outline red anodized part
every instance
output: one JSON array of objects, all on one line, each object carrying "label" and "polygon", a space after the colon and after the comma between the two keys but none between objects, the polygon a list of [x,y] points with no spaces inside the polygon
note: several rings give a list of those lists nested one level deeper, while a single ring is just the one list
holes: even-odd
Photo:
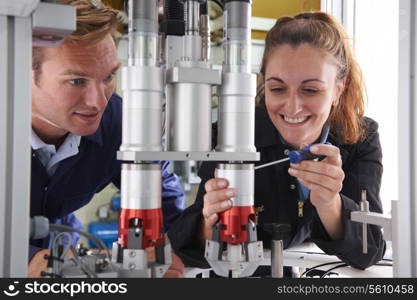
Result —
[{"label": "red anodized part", "polygon": [[246,227],[251,219],[251,221],[255,222],[255,212],[253,206],[234,206],[226,211],[220,213],[220,241],[227,242],[235,245],[241,243],[248,242],[248,233]]},{"label": "red anodized part", "polygon": [[124,248],[129,248],[128,239],[129,223],[131,219],[137,218],[142,220],[142,224],[144,231],[143,244],[143,248],[145,248],[162,245],[164,241],[163,232],[163,217],[161,207],[156,209],[147,209],[143,210],[135,209],[121,209],[119,220],[119,234],[118,243],[124,246]]}]

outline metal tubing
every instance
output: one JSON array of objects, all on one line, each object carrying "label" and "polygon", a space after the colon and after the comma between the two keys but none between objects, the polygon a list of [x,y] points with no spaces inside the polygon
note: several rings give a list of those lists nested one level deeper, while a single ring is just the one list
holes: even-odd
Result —
[{"label": "metal tubing", "polygon": [[227,179],[229,183],[229,187],[235,188],[237,193],[236,197],[232,198],[233,206],[254,206],[254,164],[219,164],[215,171],[215,178],[223,178]]},{"label": "metal tubing", "polygon": [[271,243],[271,277],[274,278],[282,278],[283,276],[283,241],[281,240],[272,240]]},{"label": "metal tubing", "polygon": [[222,85],[219,92],[220,96],[218,123],[218,144],[215,151],[234,152],[257,152],[254,145],[255,109],[256,83],[256,76],[251,74],[250,47],[250,27],[251,7],[250,3],[234,1],[225,3],[225,33],[224,46],[225,58],[223,66],[222,81]]},{"label": "metal tubing", "polygon": [[159,67],[159,52],[158,21],[158,0],[139,0],[137,1],[129,0],[129,40],[128,67],[124,67],[122,71],[123,111],[122,143],[120,151],[162,151],[162,102],[164,87],[164,76],[163,69]]},{"label": "metal tubing", "polygon": [[161,208],[161,164],[122,164],[121,181],[121,209],[138,209],[142,210],[149,209],[156,209]]}]

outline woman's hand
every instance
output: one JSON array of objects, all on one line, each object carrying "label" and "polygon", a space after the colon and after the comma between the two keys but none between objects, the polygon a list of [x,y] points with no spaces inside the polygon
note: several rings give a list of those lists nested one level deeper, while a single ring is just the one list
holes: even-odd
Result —
[{"label": "woman's hand", "polygon": [[204,205],[202,213],[203,214],[202,233],[205,240],[211,239],[212,235],[212,229],[218,219],[218,213],[222,212],[228,209],[232,206],[231,198],[235,197],[236,193],[235,189],[231,188],[228,188],[228,181],[225,179],[218,178],[214,178],[207,181],[205,185],[206,194],[204,196]]},{"label": "woman's hand", "polygon": [[310,189],[310,201],[316,208],[322,222],[328,232],[333,239],[340,239],[343,231],[341,217],[341,198],[339,193],[342,189],[345,175],[342,169],[342,162],[339,148],[331,145],[321,144],[316,144],[309,149],[314,154],[327,156],[321,161],[313,161],[307,160],[297,164],[292,164],[288,171],[289,174],[297,178],[301,184]]}]

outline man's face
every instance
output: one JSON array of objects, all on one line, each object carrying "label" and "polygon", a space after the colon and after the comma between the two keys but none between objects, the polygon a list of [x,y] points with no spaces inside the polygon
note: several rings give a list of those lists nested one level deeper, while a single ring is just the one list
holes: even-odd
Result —
[{"label": "man's face", "polygon": [[115,74],[119,66],[116,48],[112,38],[109,34],[102,40],[94,44],[84,42],[75,44],[65,43],[59,47],[45,49],[44,57],[39,78],[36,83],[32,75],[32,127],[42,137],[48,139],[60,138],[69,132],[82,136],[93,134],[97,129],[109,99],[113,92],[115,84]]}]

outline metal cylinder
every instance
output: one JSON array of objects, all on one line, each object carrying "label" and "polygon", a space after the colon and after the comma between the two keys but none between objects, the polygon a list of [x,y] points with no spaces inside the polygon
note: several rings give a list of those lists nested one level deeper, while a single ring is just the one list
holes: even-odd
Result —
[{"label": "metal cylinder", "polygon": [[146,66],[157,66],[159,50],[158,45],[158,0],[129,0],[129,34],[128,32],[129,41],[128,60],[129,66],[145,65]]},{"label": "metal cylinder", "polygon": [[159,57],[158,16],[158,0],[129,0],[129,38],[128,67],[124,67],[122,71],[123,111],[122,143],[120,151],[162,151],[162,103],[164,88],[164,76],[163,71],[159,66]]},{"label": "metal cylinder", "polygon": [[283,276],[283,241],[281,240],[272,240],[271,243],[271,277],[274,278],[282,278]]},{"label": "metal cylinder", "polygon": [[211,151],[211,87],[209,84],[187,83],[174,83],[167,86],[167,97],[170,101],[167,101],[169,118],[168,147],[168,151]]},{"label": "metal cylinder", "polygon": [[187,0],[184,5],[185,30],[185,34],[188,35],[198,35],[199,33],[199,28],[200,8],[200,4],[198,1],[194,0]]},{"label": "metal cylinder", "polygon": [[255,107],[256,85],[256,75],[244,73],[226,73],[222,72],[222,85],[219,91],[220,98],[218,114],[218,143],[216,147],[216,151],[227,152],[256,152],[256,148],[254,144],[255,126]]},{"label": "metal cylinder", "polygon": [[162,151],[162,100],[164,88],[163,83],[163,69],[155,67],[126,67],[122,69],[123,108],[122,143],[120,151]]},{"label": "metal cylinder", "polygon": [[251,27],[250,23],[251,17],[251,3],[243,2],[233,1],[235,2],[229,2],[225,4],[225,33],[224,44],[223,42],[225,56],[224,60],[223,69],[226,72],[240,72],[251,73]]},{"label": "metal cylinder", "polygon": [[161,178],[161,164],[122,164],[121,179],[121,208],[126,209],[145,210],[161,208],[161,191],[162,187]]},{"label": "metal cylinder", "polygon": [[225,3],[225,33],[224,46],[225,58],[222,71],[222,85],[219,92],[218,139],[218,144],[215,151],[230,152],[257,152],[254,145],[255,109],[256,83],[256,75],[251,74],[250,31],[251,5],[247,2],[234,1]]},{"label": "metal cylinder", "polygon": [[205,61],[209,61],[210,59],[210,33],[209,20],[209,16],[207,15],[201,15],[200,20],[200,34],[202,41],[202,50],[201,59]]},{"label": "metal cylinder", "polygon": [[223,178],[228,180],[230,188],[235,188],[237,193],[236,197],[232,198],[233,206],[254,206],[254,164],[219,164],[215,171],[215,178]]},{"label": "metal cylinder", "polygon": [[199,35],[185,35],[183,38],[183,55],[181,59],[184,61],[197,61],[201,60],[202,50],[202,37]]}]

